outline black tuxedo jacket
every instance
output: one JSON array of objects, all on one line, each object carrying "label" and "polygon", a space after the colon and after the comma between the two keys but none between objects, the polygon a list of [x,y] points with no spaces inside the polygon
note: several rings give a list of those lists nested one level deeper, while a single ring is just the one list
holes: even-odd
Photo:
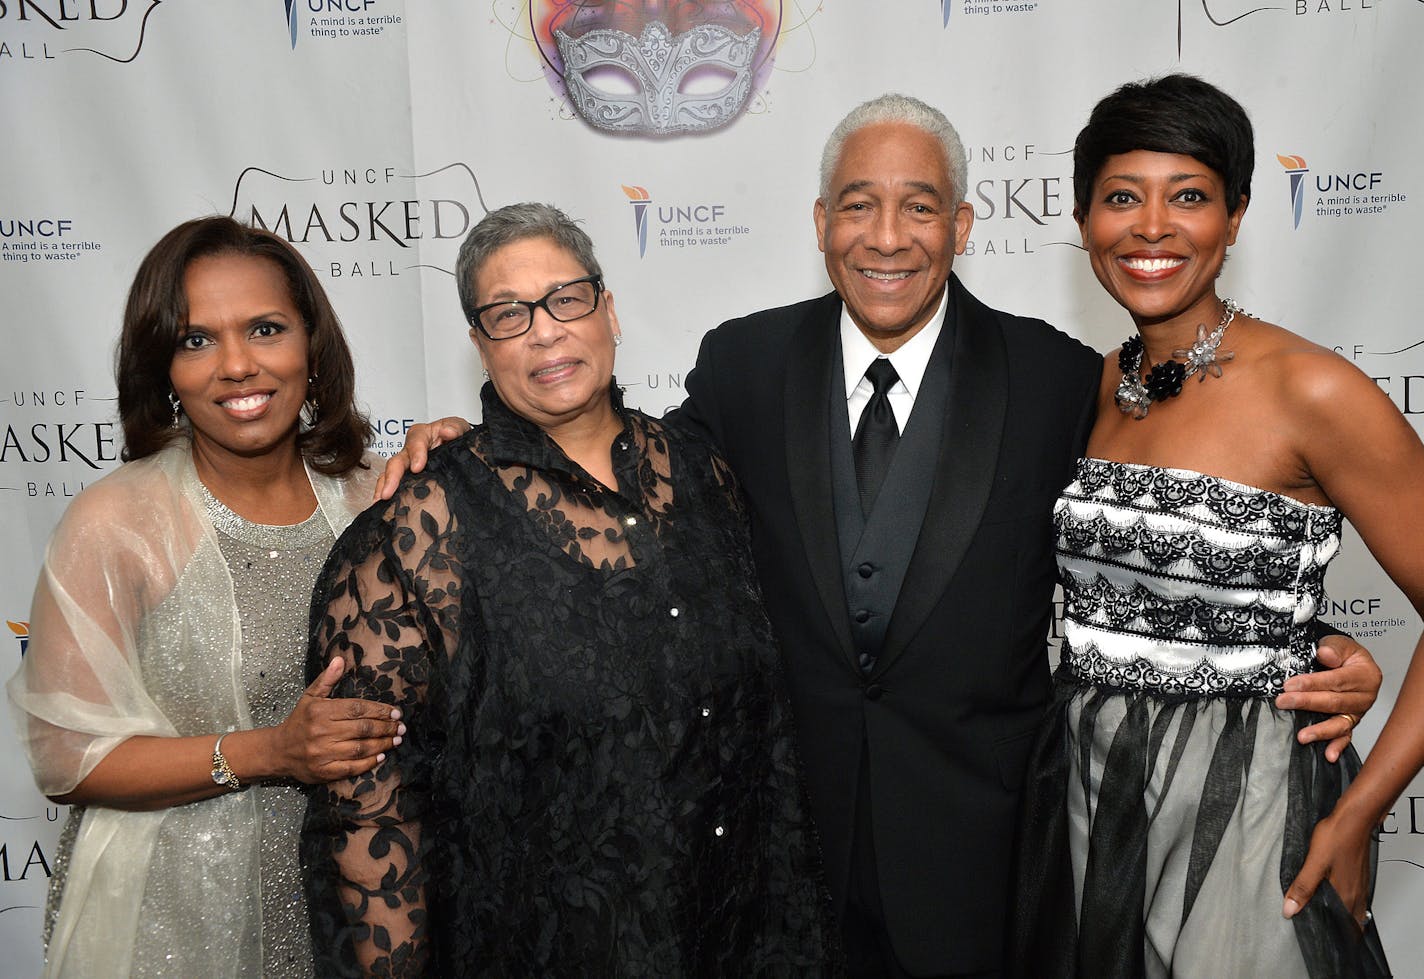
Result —
[{"label": "black tuxedo jacket", "polygon": [[886,924],[899,959],[913,973],[940,974],[998,969],[1006,931],[1016,811],[1030,743],[1050,691],[1046,646],[1055,576],[1051,512],[1090,431],[1102,361],[1097,353],[1040,321],[1016,317],[984,307],[952,276],[949,297],[954,324],[949,399],[928,509],[873,673],[861,675],[852,646],[831,490],[829,409],[844,402],[844,376],[836,376],[841,302],[835,294],[727,322],[705,336],[676,423],[701,427],[720,448],[740,480],[751,512],[754,553],[767,608],[781,643],[808,791],[821,837],[829,887],[839,906],[845,897],[850,864],[858,759],[868,751],[873,835]]}]

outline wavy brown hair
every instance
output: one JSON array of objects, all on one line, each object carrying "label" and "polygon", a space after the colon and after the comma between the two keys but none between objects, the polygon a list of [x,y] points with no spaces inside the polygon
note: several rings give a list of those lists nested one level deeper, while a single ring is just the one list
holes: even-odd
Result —
[{"label": "wavy brown hair", "polygon": [[297,448],[315,470],[337,477],[357,467],[371,436],[368,418],[354,405],[354,364],[341,325],[316,275],[297,251],[284,239],[267,231],[245,226],[225,215],[187,221],[165,234],[143,259],[129,291],[116,358],[119,414],[124,434],[124,461],[146,458],[187,433],[172,426],[170,367],[188,319],[185,286],[186,271],[195,259],[218,255],[239,255],[271,260],[282,272],[291,297],[308,331],[308,372],[314,376],[307,398],[320,406],[313,424],[298,433]]}]

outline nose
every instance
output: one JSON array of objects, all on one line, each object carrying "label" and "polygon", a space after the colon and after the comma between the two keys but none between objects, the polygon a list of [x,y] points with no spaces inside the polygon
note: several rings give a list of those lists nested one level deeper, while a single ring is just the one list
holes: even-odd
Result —
[{"label": "nose", "polygon": [[1158,241],[1170,235],[1172,227],[1169,209],[1165,201],[1148,199],[1138,208],[1136,225],[1134,230],[1137,236],[1149,241]]},{"label": "nose", "polygon": [[905,216],[896,208],[888,207],[882,209],[876,214],[871,241],[873,249],[883,254],[892,254],[905,247]]},{"label": "nose", "polygon": [[222,378],[230,380],[243,380],[257,373],[256,363],[246,342],[240,340],[233,342],[221,342],[219,367]]},{"label": "nose", "polygon": [[566,334],[566,324],[554,318],[543,305],[533,310],[531,316],[531,324],[526,336],[531,342],[540,345],[547,345],[555,342]]}]

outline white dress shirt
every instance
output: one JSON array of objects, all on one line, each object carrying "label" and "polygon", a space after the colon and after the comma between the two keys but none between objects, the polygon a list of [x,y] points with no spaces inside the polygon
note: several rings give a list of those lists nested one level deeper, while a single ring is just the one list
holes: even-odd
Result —
[{"label": "white dress shirt", "polygon": [[899,431],[903,434],[934,347],[940,335],[947,307],[948,289],[947,284],[934,314],[925,326],[891,355],[881,354],[855,324],[844,304],[840,320],[840,334],[850,432],[854,435],[863,412],[873,394],[873,386],[864,373],[877,357],[888,357],[900,379],[890,387],[887,394]]}]

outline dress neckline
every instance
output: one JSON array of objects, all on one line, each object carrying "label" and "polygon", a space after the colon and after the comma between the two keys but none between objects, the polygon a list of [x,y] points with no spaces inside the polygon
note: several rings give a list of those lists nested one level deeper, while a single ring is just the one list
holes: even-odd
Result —
[{"label": "dress neckline", "polygon": [[1092,456],[1084,456],[1079,461],[1080,466],[1086,464],[1116,467],[1145,472],[1162,473],[1180,480],[1205,479],[1247,494],[1264,496],[1280,501],[1284,504],[1311,513],[1334,514],[1339,511],[1332,505],[1310,503],[1282,493],[1208,473],[1186,468],[1168,467],[1106,459]]},{"label": "dress neckline", "polygon": [[215,497],[200,479],[198,485],[206,515],[216,530],[225,536],[244,543],[264,547],[281,546],[287,548],[312,547],[328,538],[329,530],[318,503],[307,518],[295,524],[283,525],[264,524],[249,520],[231,509]]}]

